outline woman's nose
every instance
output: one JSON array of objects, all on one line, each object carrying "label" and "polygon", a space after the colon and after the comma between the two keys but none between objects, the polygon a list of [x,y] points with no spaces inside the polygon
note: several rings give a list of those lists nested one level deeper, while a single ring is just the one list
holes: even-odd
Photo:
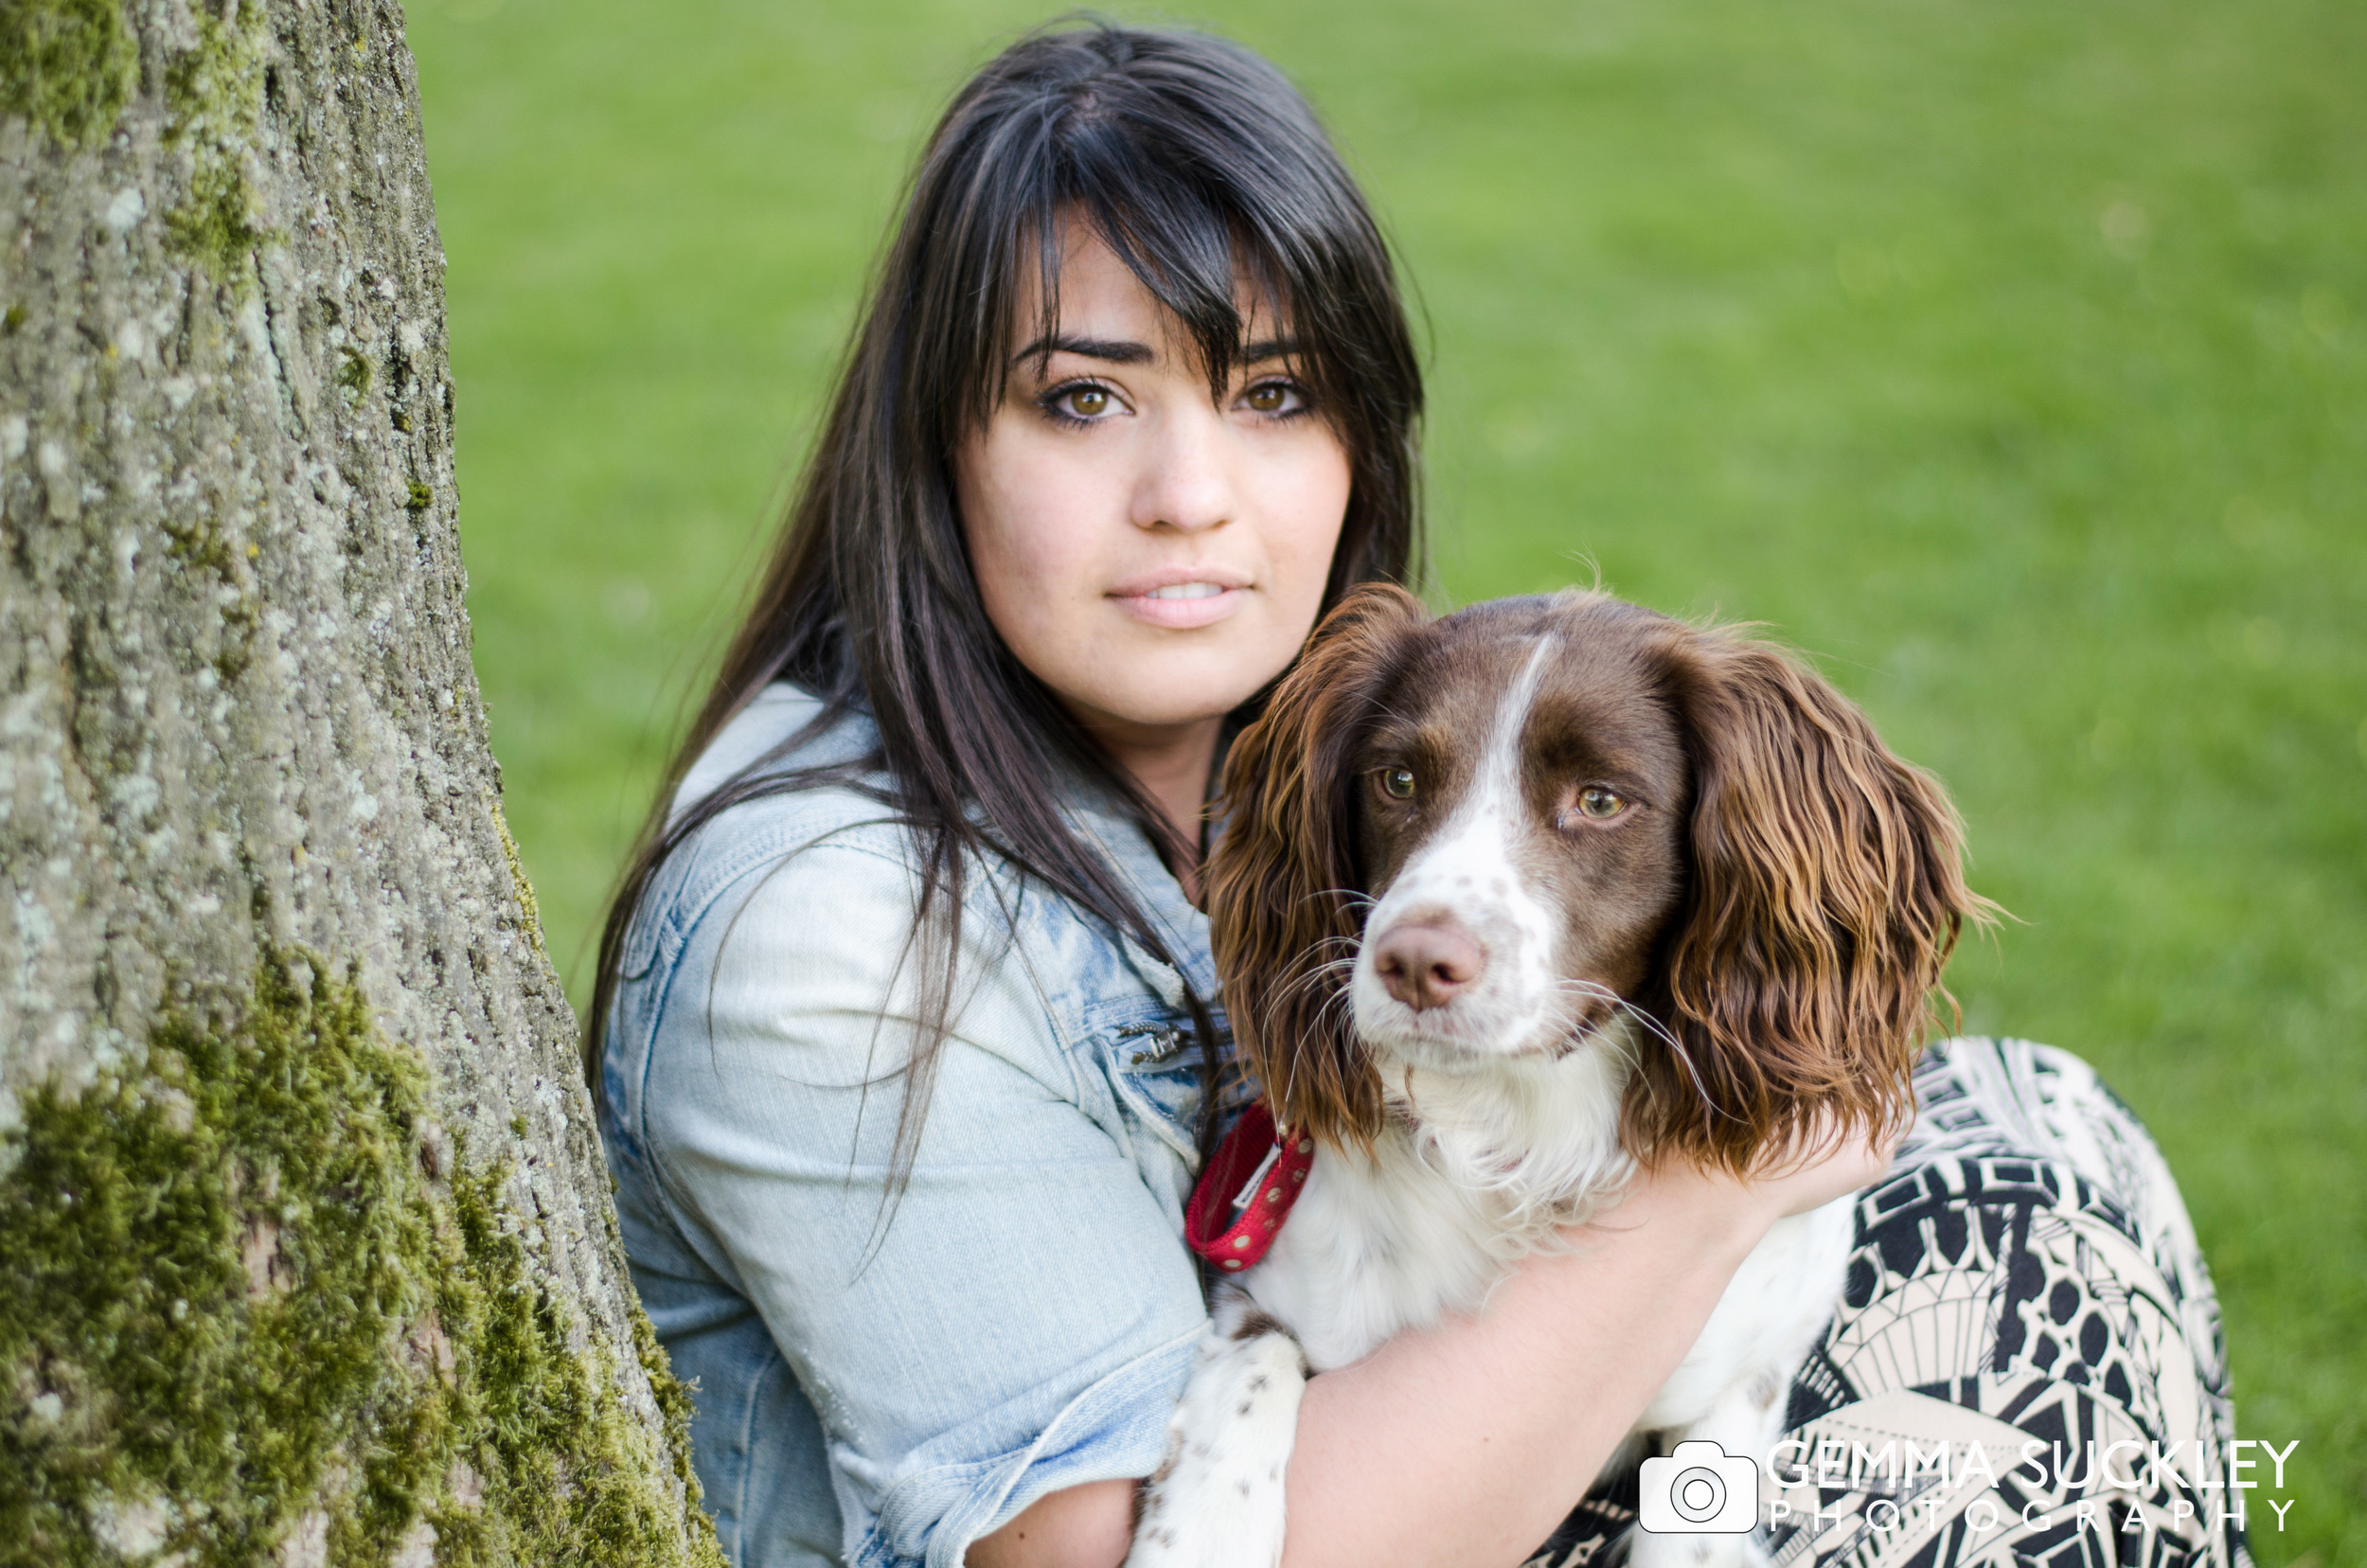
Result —
[{"label": "woman's nose", "polygon": [[1137,479],[1130,518],[1140,527],[1167,526],[1186,533],[1201,531],[1233,520],[1237,500],[1231,473],[1230,427],[1220,414],[1212,408],[1165,412],[1155,422],[1142,452],[1144,465]]}]

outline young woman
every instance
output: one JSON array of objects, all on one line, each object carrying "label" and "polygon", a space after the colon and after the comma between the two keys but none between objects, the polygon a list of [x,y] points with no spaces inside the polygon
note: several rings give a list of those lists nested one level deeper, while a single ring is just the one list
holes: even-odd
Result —
[{"label": "young woman", "polygon": [[[1286,668],[1320,613],[1353,584],[1415,574],[1419,374],[1384,246],[1358,192],[1297,94],[1263,61],[1216,39],[1090,26],[1030,37],[991,63],[956,98],[928,147],[774,561],[688,738],[607,925],[589,1041],[633,1277],[678,1374],[695,1381],[694,1462],[737,1564],[1117,1564],[1204,1318],[1181,1212],[1219,1100],[1223,1035],[1196,883],[1206,794],[1226,737]],[[1549,1537],[1582,1557],[1621,1521],[1615,1497],[1562,1524],[1771,1220],[1880,1179],[1884,1153],[1854,1145],[1749,1184],[1679,1168],[1644,1181],[1581,1250],[1523,1264],[1480,1317],[1409,1335],[1308,1388],[1290,1470],[1289,1565],[1517,1563]],[[1828,1361],[1817,1397],[1865,1385]],[[1967,1213],[1953,1188],[1913,1215]]]}]

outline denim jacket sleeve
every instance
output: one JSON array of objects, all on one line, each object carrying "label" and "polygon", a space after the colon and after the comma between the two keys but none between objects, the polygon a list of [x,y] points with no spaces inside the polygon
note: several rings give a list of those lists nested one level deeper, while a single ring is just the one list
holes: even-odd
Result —
[{"label": "denim jacket sleeve", "polygon": [[[965,918],[955,1026],[939,1058],[907,1185],[885,1200],[917,987],[902,955],[915,897],[903,830],[876,819],[808,834],[791,853],[742,829],[731,855],[694,857],[611,1036],[612,1157],[637,1280],[680,1368],[701,1377],[699,1425],[776,1419],[779,1430],[693,1433],[703,1461],[734,1441],[750,1453],[739,1479],[832,1497],[841,1533],[830,1555],[860,1568],[958,1564],[967,1545],[1046,1492],[1088,1481],[1149,1474],[1205,1316],[1180,1232],[1187,1167],[1148,1130],[1138,1096],[1113,1083],[1073,1000],[1075,925],[1011,886],[974,885]],[[814,1559],[822,1495],[802,1501],[709,1496],[742,1567]],[[788,1377],[768,1418],[715,1384],[762,1381],[761,1369],[714,1358],[692,1342],[737,1313]],[[802,1444],[818,1465],[765,1453]]]}]

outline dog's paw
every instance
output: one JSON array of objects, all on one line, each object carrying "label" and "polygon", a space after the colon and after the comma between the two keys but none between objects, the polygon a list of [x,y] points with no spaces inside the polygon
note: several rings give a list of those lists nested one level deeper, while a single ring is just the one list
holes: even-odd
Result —
[{"label": "dog's paw", "polygon": [[1284,1523],[1284,1476],[1295,1438],[1295,1422],[1307,1378],[1303,1352],[1288,1335],[1254,1323],[1226,1325],[1220,1313],[1170,1426],[1167,1454],[1159,1471],[1147,1483],[1128,1568],[1270,1568],[1280,1560]]}]

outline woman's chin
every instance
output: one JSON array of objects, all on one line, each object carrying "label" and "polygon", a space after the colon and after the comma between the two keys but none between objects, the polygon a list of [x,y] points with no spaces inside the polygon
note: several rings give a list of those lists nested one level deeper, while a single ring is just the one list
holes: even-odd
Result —
[{"label": "woman's chin", "polygon": [[1147,741],[1158,731],[1180,731],[1219,721],[1266,684],[1264,680],[1235,680],[1213,684],[1204,669],[1176,670],[1169,679],[1130,679],[1123,687],[1097,689],[1070,698],[1069,704],[1093,729],[1129,729]]},{"label": "woman's chin", "polygon": [[1295,638],[1238,636],[1231,625],[1187,639],[1138,629],[1119,646],[1098,650],[1072,671],[1037,671],[1082,717],[1148,729],[1183,727],[1223,718],[1264,687],[1286,667],[1298,647]]}]

